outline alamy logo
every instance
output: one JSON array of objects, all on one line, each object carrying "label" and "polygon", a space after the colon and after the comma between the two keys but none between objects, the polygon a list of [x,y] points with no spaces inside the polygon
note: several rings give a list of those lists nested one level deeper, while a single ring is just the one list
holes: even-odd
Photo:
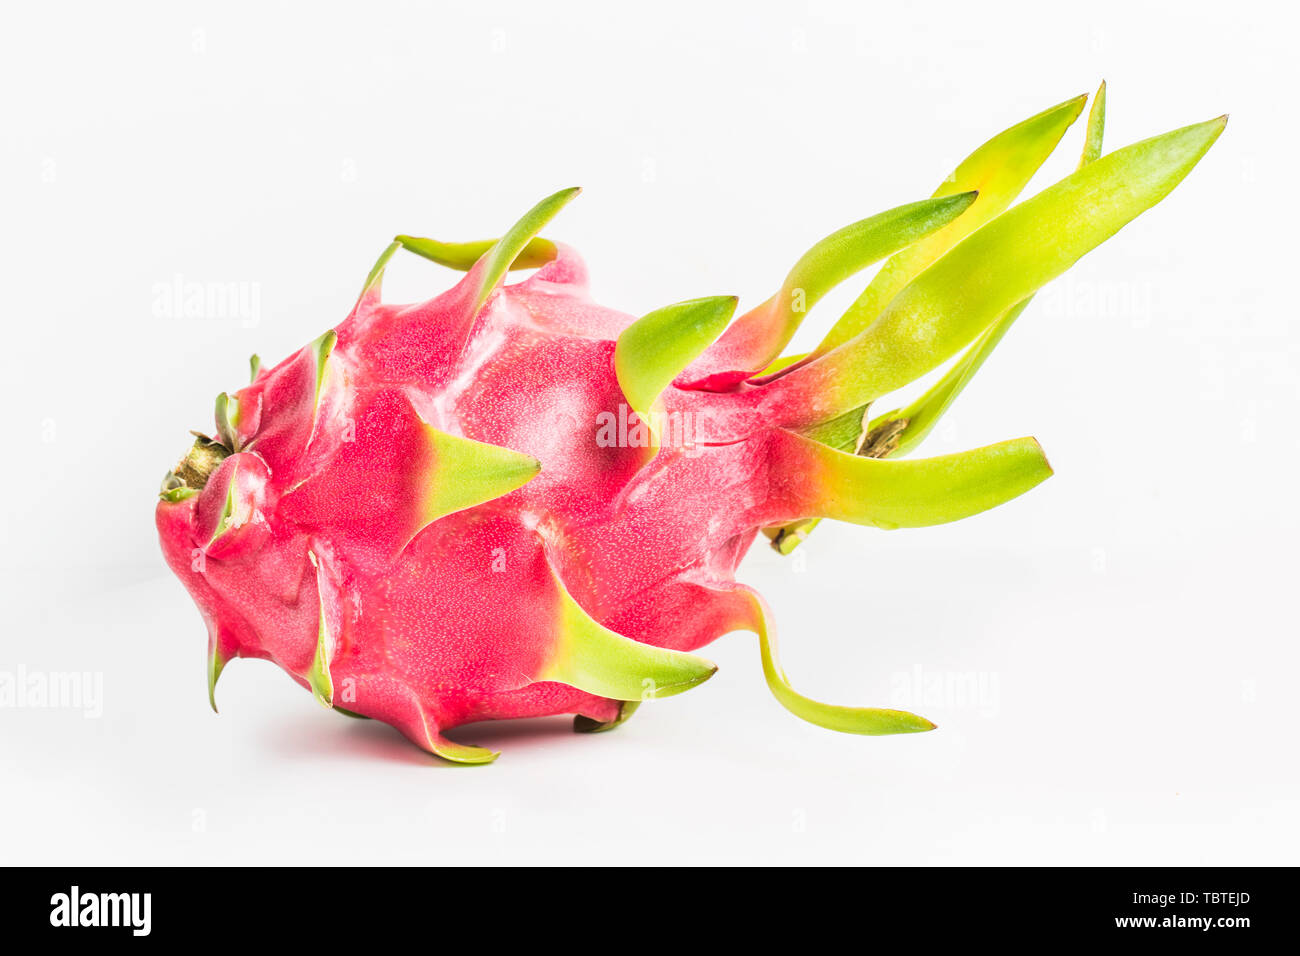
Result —
[{"label": "alamy logo", "polygon": [[72,885],[70,893],[57,893],[51,897],[50,924],[56,927],[131,927],[134,936],[148,936],[151,928],[151,893],[81,893],[78,886]]},{"label": "alamy logo", "polygon": [[177,272],[170,282],[156,282],[152,288],[152,312],[155,317],[165,319],[237,320],[246,328],[256,327],[260,322],[261,283],[246,281],[193,281]]},{"label": "alamy logo", "polygon": [[668,413],[653,410],[644,417],[621,402],[617,411],[601,411],[596,416],[596,445],[603,448],[649,447],[652,443],[652,429],[655,441],[662,446],[683,449],[692,454],[697,453],[697,435],[699,423],[697,414],[689,411],[676,411]]},{"label": "alamy logo", "polygon": [[88,718],[97,719],[103,715],[103,674],[99,672],[59,672],[29,671],[21,663],[15,672],[0,670],[0,709],[23,708],[78,709]]}]

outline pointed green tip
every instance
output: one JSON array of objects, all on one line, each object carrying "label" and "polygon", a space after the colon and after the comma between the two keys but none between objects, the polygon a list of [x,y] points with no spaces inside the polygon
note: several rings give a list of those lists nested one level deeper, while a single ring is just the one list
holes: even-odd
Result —
[{"label": "pointed green tip", "polygon": [[698,656],[641,642],[619,634],[598,623],[572,597],[552,568],[558,602],[553,629],[555,641],[551,657],[534,676],[534,680],[559,682],[601,697],[625,701],[638,701],[675,696],[703,683],[716,673],[717,665]]},{"label": "pointed green tip", "polygon": [[[333,684],[327,663],[324,658],[325,654],[322,642],[324,637],[318,638],[318,646],[317,651],[306,677],[310,689],[314,699],[327,709],[333,709]],[[322,636],[325,631],[322,625]]]},{"label": "pointed green tip", "polygon": [[[1199,138],[1205,142],[1197,150],[1197,160],[1209,149],[1225,129],[1228,121],[1228,114],[1223,114],[1214,118],[1185,128],[1174,132],[1183,135],[1193,142]],[[1166,134],[1172,137],[1175,134]]]},{"label": "pointed green tip", "polygon": [[324,333],[311,343],[317,366],[318,374],[333,350],[337,342],[337,334],[335,330],[331,329]]},{"label": "pointed green tip", "polygon": [[333,709],[332,698],[332,686],[329,682],[327,673],[322,674],[322,672],[314,668],[307,678],[314,699],[326,709]]},{"label": "pointed green tip", "polygon": [[362,289],[358,297],[358,304],[369,295],[378,298],[381,292],[383,278],[387,265],[398,249],[402,247],[400,240],[394,240],[381,254],[368,274]]},{"label": "pointed green tip", "polygon": [[211,708],[214,713],[219,713],[215,698],[215,687],[229,659],[214,646],[209,652],[207,664],[208,694]]},{"label": "pointed green tip", "polygon": [[520,254],[541,230],[581,191],[580,187],[572,187],[557,192],[539,202],[518,221],[495,243],[485,252],[479,261],[483,263],[476,284],[473,288],[472,313],[476,315]]},{"label": "pointed green tip", "polygon": [[1103,79],[1094,97],[1087,121],[1083,147],[1078,168],[1082,168],[1095,161],[1102,155],[1106,109],[1106,85]]},{"label": "pointed green tip", "polygon": [[902,711],[895,711],[899,720],[899,728],[895,733],[921,733],[936,730],[938,725],[923,716]]},{"label": "pointed green tip", "polygon": [[249,364],[250,366],[250,383],[255,382],[260,370],[261,366],[260,356],[255,353],[250,356]]},{"label": "pointed green tip", "polygon": [[680,374],[722,334],[733,316],[739,300],[737,296],[729,295],[686,300],[648,313],[629,326],[619,335],[615,350],[615,369],[618,380],[630,407],[643,416],[648,415],[659,396]]},{"label": "pointed green tip", "polygon": [[427,441],[435,464],[432,481],[424,492],[421,528],[439,518],[507,495],[531,481],[542,470],[541,462],[533,456],[507,448],[444,433],[430,426],[426,426]]},{"label": "pointed green tip", "polygon": [[1043,480],[1054,475],[1054,469],[1046,455],[1045,451],[1037,439],[1031,436],[1027,439],[1032,445],[1033,450],[1036,451],[1045,472],[1042,479]]},{"label": "pointed green tip", "polygon": [[337,343],[337,334],[334,329],[329,329],[306,347],[310,349],[315,368],[315,388],[314,397],[315,407],[313,414],[319,409],[321,394],[326,374],[328,361]]},{"label": "pointed green tip", "polygon": [[1050,117],[1069,118],[1061,128],[1062,134],[1066,127],[1070,126],[1081,114],[1089,97],[1089,93],[1081,93],[1045,110],[1025,122],[1044,119]]},{"label": "pointed green tip", "polygon": [[[652,693],[646,694],[645,698],[672,696],[694,688],[712,678],[718,672],[718,664],[704,659],[696,658],[684,667],[681,663],[675,662],[675,668],[669,675],[668,682],[655,688]],[[693,659],[694,655],[681,655],[680,656]]]},{"label": "pointed green tip", "polygon": [[1051,117],[1055,117],[1059,114],[1065,114],[1070,116],[1068,125],[1080,115],[1088,99],[1089,94],[1085,92],[1069,98],[1053,106],[1048,108],[1017,125],[1022,126],[1032,122]]}]

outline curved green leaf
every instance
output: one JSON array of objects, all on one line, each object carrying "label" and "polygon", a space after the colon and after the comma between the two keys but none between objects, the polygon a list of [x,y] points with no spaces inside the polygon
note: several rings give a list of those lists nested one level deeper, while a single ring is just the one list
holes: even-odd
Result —
[{"label": "curved green leaf", "polygon": [[219,713],[215,700],[215,689],[219,679],[225,667],[231,658],[220,649],[218,639],[214,632],[209,645],[207,657],[207,681],[210,706],[214,713]]},{"label": "curved green leaf", "polygon": [[889,460],[846,453],[793,433],[785,433],[788,445],[781,448],[779,459],[800,479],[789,487],[790,501],[778,501],[778,506],[808,517],[829,518],[886,529],[928,526],[956,521],[1000,505],[1028,491],[1051,475],[1051,469],[1037,441],[1031,438],[1014,439],[955,454],[912,460]]},{"label": "curved green leaf", "polygon": [[1007,208],[1055,148],[1070,125],[1078,118],[1087,97],[1082,95],[1056,105],[1001,132],[975,150],[942,183],[934,195],[942,196],[970,190],[978,190],[978,197],[968,211],[949,225],[891,258],[813,352],[822,355],[866,329],[902,287],[961,240]]},{"label": "curved green leaf", "polygon": [[[1032,299],[1032,296],[1013,307],[970,346],[966,354],[933,386],[911,404],[866,421],[866,406],[832,420],[810,431],[809,436],[838,449],[878,457],[902,456],[915,449],[927,436]],[[1081,166],[1099,158],[1104,128],[1106,84],[1102,81],[1089,114]],[[764,530],[774,549],[787,556],[804,541],[821,520],[814,518]],[[879,443],[883,436],[888,444]]]},{"label": "curved green leaf", "polygon": [[1159,202],[1185,177],[1223,131],[1226,116],[1154,137],[1105,156],[1006,212],[958,244],[899,293],[869,329],[825,355],[784,375],[774,383],[786,395],[795,394],[808,404],[785,424],[807,427],[828,420],[918,378],[964,347],[1007,311],[1043,286],[1142,212]]},{"label": "curved green leaf", "polygon": [[778,660],[775,633],[769,623],[765,608],[756,596],[752,596],[755,612],[753,621],[748,625],[759,638],[761,659],[764,676],[770,692],[783,707],[796,716],[810,723],[838,732],[875,736],[922,732],[937,729],[935,724],[919,715],[897,710],[828,704],[806,697],[793,689]]},{"label": "curved green leaf", "polygon": [[809,310],[833,288],[870,265],[936,232],[963,215],[976,199],[976,192],[969,191],[905,204],[851,224],[820,240],[795,263],[778,291],[761,305],[740,317],[686,375],[692,381],[702,380],[716,373],[758,372],[773,362],[795,334]]}]

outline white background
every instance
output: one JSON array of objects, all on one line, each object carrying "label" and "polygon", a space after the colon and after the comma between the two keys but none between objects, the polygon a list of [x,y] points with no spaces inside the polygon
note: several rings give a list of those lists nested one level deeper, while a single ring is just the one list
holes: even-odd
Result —
[{"label": "white background", "polygon": [[[0,34],[0,260],[4,265],[1,672],[89,671],[103,681],[102,717],[70,709],[0,708],[0,860],[17,863],[456,862],[1297,863],[1296,674],[1297,397],[1294,11],[1279,3],[1125,3],[1053,4],[561,4],[273,4],[9,5]],[[242,384],[251,351],[275,361],[342,319],[375,256],[397,231],[461,240],[496,235],[539,197],[574,183],[587,190],[547,231],[586,254],[598,299],[636,314],[687,297],[734,292],[756,304],[809,244],[844,223],[929,194],[958,160],[994,132],[1098,83],[1109,80],[1108,148],[1231,111],[1227,133],[1175,193],[1041,294],[924,449],[932,454],[1030,433],[1042,440],[1058,474],[1022,500],[955,526],[889,533],[824,525],[795,562],[757,546],[741,573],[772,600],[795,685],[825,700],[913,708],[940,723],[935,733],[886,739],[840,736],[797,721],[767,696],[752,636],[734,633],[709,649],[722,670],[699,691],[649,707],[612,735],[573,736],[567,718],[463,729],[456,737],[505,751],[489,768],[443,766],[383,726],[330,715],[267,663],[234,663],[221,680],[219,718],[206,706],[201,619],[158,555],[152,516],[158,482],[197,428],[210,428],[213,395]],[[257,288],[256,319],[157,315],[157,288],[177,278]],[[407,257],[390,269],[389,296],[413,301],[444,289],[452,274]],[[815,309],[798,343],[811,346],[866,279]],[[1028,192],[1072,170],[1083,133],[1079,122]]]}]

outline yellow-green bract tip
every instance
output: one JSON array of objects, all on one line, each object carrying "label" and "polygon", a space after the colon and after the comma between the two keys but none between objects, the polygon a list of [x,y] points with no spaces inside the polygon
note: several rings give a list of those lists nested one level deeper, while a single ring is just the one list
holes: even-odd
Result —
[{"label": "yellow-green bract tip", "polygon": [[474,292],[472,311],[476,314],[514,262],[540,230],[569,202],[581,192],[580,187],[572,187],[557,192],[539,202],[506,232],[480,259],[483,269]]},{"label": "yellow-green bract tip", "polygon": [[615,352],[615,369],[620,386],[632,409],[644,418],[649,414],[659,396],[725,329],[738,303],[737,296],[717,296],[684,301],[650,312],[625,329],[618,337]]},{"label": "yellow-green bract tip", "polygon": [[425,491],[423,515],[426,524],[436,519],[506,495],[532,480],[540,472],[541,463],[532,456],[507,448],[473,440],[443,432],[426,425],[426,434],[433,462],[431,484]]},{"label": "yellow-green bract tip", "polygon": [[219,713],[215,700],[215,688],[224,669],[230,658],[221,652],[218,646],[216,638],[213,638],[207,657],[207,675],[208,691],[210,706],[214,713]]},{"label": "yellow-green bract tip", "polygon": [[642,643],[612,631],[597,622],[574,600],[558,577],[552,571],[557,601],[554,627],[555,641],[550,659],[533,678],[538,681],[556,681],[602,697],[628,701],[635,701],[673,696],[696,686],[716,673],[716,665],[698,656]]}]

